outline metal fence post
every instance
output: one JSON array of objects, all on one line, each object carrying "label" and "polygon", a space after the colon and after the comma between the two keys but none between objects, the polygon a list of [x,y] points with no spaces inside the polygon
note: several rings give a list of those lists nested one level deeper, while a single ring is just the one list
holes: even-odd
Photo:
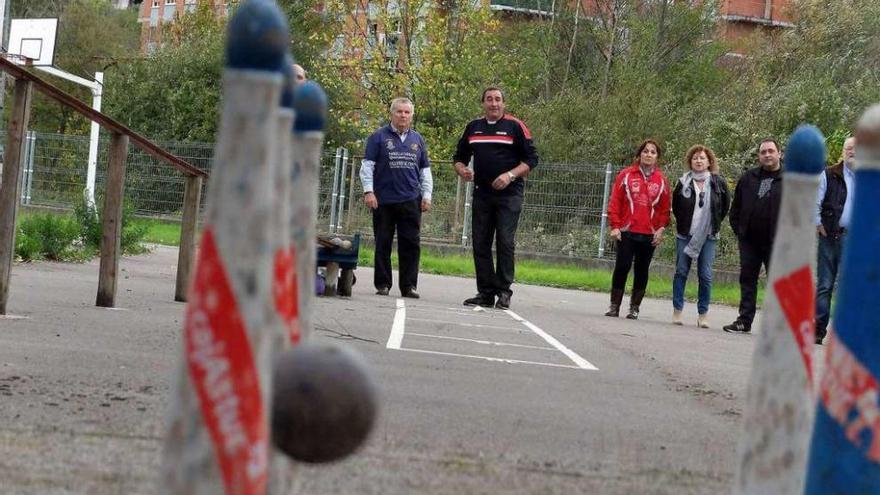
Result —
[{"label": "metal fence post", "polygon": [[456,176],[456,189],[454,211],[454,220],[452,232],[452,237],[450,241],[454,242],[455,233],[461,228],[461,217],[462,187],[463,181],[460,176]]},{"label": "metal fence post", "polygon": [[339,172],[344,148],[338,146],[335,156],[333,178],[333,185],[331,193],[331,204],[329,232],[335,234],[337,225],[336,219],[337,215],[337,204],[339,184]]},{"label": "metal fence post", "polygon": [[607,220],[608,215],[607,212],[612,176],[612,166],[609,161],[606,165],[603,196],[601,220],[599,241],[598,256],[601,259],[604,255],[606,238]]},{"label": "metal fence post", "polygon": [[348,210],[346,220],[346,228],[347,230],[351,229],[352,223],[352,219],[354,212],[355,186],[355,178],[357,174],[357,167],[352,157],[351,171],[350,173],[348,193],[349,191]]},{"label": "metal fence post", "polygon": [[31,205],[33,183],[35,154],[37,135],[36,131],[30,131],[28,151],[28,160],[26,170],[26,174],[25,190],[26,192],[24,205]]},{"label": "metal fence post", "polygon": [[[468,234],[471,225],[473,192],[473,181],[471,181],[466,183],[463,219],[462,226],[462,247],[467,247],[471,241]],[[473,159],[472,158],[468,165],[472,170],[473,166]]]},{"label": "metal fence post", "polygon": [[349,161],[349,150],[344,147],[341,163],[339,178],[339,188],[336,229],[337,233],[344,222],[342,220],[345,213],[347,184],[346,182],[348,159]]}]

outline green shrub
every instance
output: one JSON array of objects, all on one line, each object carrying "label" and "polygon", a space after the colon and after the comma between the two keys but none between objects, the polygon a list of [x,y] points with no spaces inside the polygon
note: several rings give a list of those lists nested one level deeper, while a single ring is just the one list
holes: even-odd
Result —
[{"label": "green shrub", "polygon": [[24,261],[34,261],[42,258],[41,244],[39,240],[23,232],[18,232],[15,239],[15,255]]},{"label": "green shrub", "polygon": [[20,222],[18,235],[23,239],[15,244],[17,248],[21,247],[23,252],[20,256],[24,259],[35,259],[35,255],[52,260],[63,260],[68,259],[74,242],[79,239],[79,227],[74,219],[69,216],[61,216],[48,213],[41,213],[22,217]]},{"label": "green shrub", "polygon": [[[103,220],[101,212],[97,212],[95,207],[88,204],[84,196],[82,200],[74,206],[74,213],[80,228],[79,232],[83,245],[96,251],[100,250]],[[123,203],[122,226],[122,233],[120,243],[120,247],[123,254],[142,254],[148,251],[143,243],[148,231],[148,226],[142,223],[134,221],[134,208],[128,200]],[[103,200],[99,199],[96,201],[100,204]]]}]

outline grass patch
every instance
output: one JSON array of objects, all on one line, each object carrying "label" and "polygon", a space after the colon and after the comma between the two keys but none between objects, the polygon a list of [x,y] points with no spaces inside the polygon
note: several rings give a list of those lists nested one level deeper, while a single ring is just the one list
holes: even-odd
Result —
[{"label": "grass patch", "polygon": [[[534,260],[517,261],[516,272],[516,281],[520,283],[599,292],[609,292],[612,274],[610,270],[588,269],[574,265],[553,264]],[[440,255],[422,249],[420,267],[420,272],[436,274],[469,277],[474,277],[473,259],[469,256],[457,255]],[[730,284],[713,282],[712,303],[739,305],[739,284]],[[652,274],[647,289],[648,297],[671,300],[672,288],[672,278]],[[361,247],[359,254],[359,265],[373,266],[374,249]],[[691,279],[686,287],[685,296],[688,301],[695,302],[697,295],[697,282]],[[758,291],[758,305],[762,303],[764,295],[764,288],[762,283]],[[392,264],[397,267],[397,255],[392,253]]]},{"label": "grass patch", "polygon": [[179,223],[159,220],[155,219],[146,219],[141,218],[133,220],[135,224],[141,226],[146,230],[143,239],[144,242],[171,246],[179,246],[181,228]]}]

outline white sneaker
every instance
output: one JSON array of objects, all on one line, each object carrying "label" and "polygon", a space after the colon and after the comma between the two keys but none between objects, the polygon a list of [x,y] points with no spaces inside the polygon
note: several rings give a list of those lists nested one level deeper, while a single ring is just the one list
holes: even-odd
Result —
[{"label": "white sneaker", "polygon": [[697,326],[700,328],[710,328],[709,322],[708,322],[706,314],[700,314],[702,315],[698,315],[697,322]]},{"label": "white sneaker", "polygon": [[674,310],[673,312],[672,319],[672,323],[676,325],[683,325],[682,316],[682,311],[680,310]]}]

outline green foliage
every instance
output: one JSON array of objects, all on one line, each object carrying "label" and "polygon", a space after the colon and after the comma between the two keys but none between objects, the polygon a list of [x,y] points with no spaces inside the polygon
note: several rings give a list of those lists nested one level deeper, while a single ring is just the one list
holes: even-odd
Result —
[{"label": "green foliage", "polygon": [[106,109],[127,125],[155,140],[175,140],[213,142],[217,127],[225,19],[214,17],[209,2],[200,2],[194,12],[179,17],[163,31],[164,45],[147,58],[124,61],[107,74]]},{"label": "green foliage", "polygon": [[[78,237],[84,246],[96,251],[100,249],[102,234],[103,217],[102,212],[98,212],[94,206],[88,204],[84,196],[82,200],[74,206],[74,217],[78,226]],[[134,220],[134,209],[129,201],[125,201],[123,206],[122,225],[122,232],[120,242],[120,248],[123,254],[129,255],[142,254],[149,251],[143,244],[150,226],[144,222]]]},{"label": "green foliage", "polygon": [[20,239],[16,243],[16,255],[27,261],[43,258],[51,260],[64,260],[68,258],[73,246],[74,241],[78,239],[79,227],[73,218],[66,216],[61,216],[50,213],[39,213],[23,217],[19,223],[17,235]]},{"label": "green foliage", "polygon": [[[106,0],[30,0],[12,2],[13,17],[19,14],[23,17],[59,17],[59,30],[56,41],[55,66],[73,74],[89,79],[93,78],[96,71],[102,71],[120,58],[127,58],[137,51],[140,30],[135,9],[116,9]],[[30,126],[32,130],[60,133],[87,134],[90,123],[71,110],[61,106],[39,92],[35,92]],[[91,102],[91,94],[89,90],[77,84],[50,76],[51,82],[85,102]]]}]

